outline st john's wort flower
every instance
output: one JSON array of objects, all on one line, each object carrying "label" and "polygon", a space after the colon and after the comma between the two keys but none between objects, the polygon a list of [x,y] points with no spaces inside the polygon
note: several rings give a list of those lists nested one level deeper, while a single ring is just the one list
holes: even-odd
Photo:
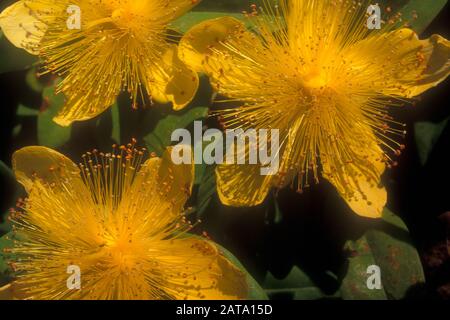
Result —
[{"label": "st john's wort flower", "polygon": [[[77,165],[60,153],[44,147],[26,147],[13,154],[13,169],[18,180],[26,189],[28,196],[11,215],[13,234],[7,236],[15,240],[6,253],[15,274],[14,281],[0,290],[1,299],[9,297],[24,299],[234,299],[245,298],[249,290],[244,273],[227,259],[219,247],[211,241],[188,234],[193,227],[182,212],[192,187],[194,176],[194,165],[177,165],[172,164],[169,148],[162,158],[153,157],[144,162],[145,151],[136,149],[133,143],[115,149],[112,153],[104,154],[95,150],[83,156],[83,162]],[[69,266],[78,266],[81,274],[80,289],[68,288],[67,283]]]},{"label": "st john's wort flower", "polygon": [[219,164],[216,172],[219,195],[223,203],[235,206],[252,206],[262,203],[271,188],[279,188],[291,183],[300,192],[312,183],[318,183],[320,175],[330,181],[356,214],[368,217],[380,217],[387,198],[386,191],[379,179],[387,167],[396,161],[393,157],[405,147],[398,141],[405,135],[405,127],[389,116],[389,108],[401,105],[404,101],[417,96],[446,79],[450,72],[449,41],[437,35],[421,41],[412,29],[399,25],[395,19],[388,20],[381,30],[368,30],[366,10],[371,1],[329,0],[279,0],[279,6],[265,5],[263,15],[256,7],[248,14],[254,32],[249,32],[241,22],[230,17],[214,19],[199,24],[186,33],[179,45],[180,57],[199,71],[208,73],[214,87],[225,99],[226,104],[218,112],[226,128],[261,129],[280,129],[280,171],[274,176],[262,176],[258,165]]},{"label": "st john's wort flower", "polygon": [[[15,45],[41,57],[44,63],[45,72],[51,72],[63,78],[62,82],[58,84],[57,91],[64,93],[66,100],[64,107],[54,119],[58,124],[66,126],[73,122],[90,119],[98,115],[111,106],[122,91],[128,92],[134,108],[140,103],[151,104],[153,99],[161,103],[172,102],[175,111],[181,109],[191,101],[197,90],[199,81],[197,74],[178,59],[177,46],[170,41],[169,30],[171,22],[185,13],[201,0],[106,0],[102,1],[66,0],[19,0],[3,11],[0,15],[0,27],[6,37]],[[71,17],[67,10],[71,5],[79,8],[80,29],[68,28],[68,21]]]}]

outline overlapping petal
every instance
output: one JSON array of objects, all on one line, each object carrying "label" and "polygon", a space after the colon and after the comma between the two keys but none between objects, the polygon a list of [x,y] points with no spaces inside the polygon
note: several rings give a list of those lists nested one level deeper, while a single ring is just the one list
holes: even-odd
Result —
[{"label": "overlapping petal", "polygon": [[133,181],[128,192],[127,203],[135,204],[140,202],[144,206],[148,207],[152,206],[154,209],[154,221],[162,226],[166,223],[172,221],[183,212],[184,205],[191,194],[194,180],[194,164],[188,164],[174,165],[171,159],[171,148],[168,147],[161,158],[156,157],[148,160],[143,164]]},{"label": "overlapping petal", "polygon": [[67,185],[78,186],[83,184],[80,175],[79,167],[66,157],[58,152],[45,147],[35,146],[30,147],[26,147],[17,151],[13,154],[12,161],[13,170],[17,179],[25,188],[29,192],[31,191],[35,182],[39,181],[48,186],[56,188],[63,192]]},{"label": "overlapping petal", "polygon": [[[258,42],[253,34],[246,29],[245,25],[240,21],[231,17],[221,17],[205,21],[198,24],[188,31],[181,40],[179,46],[179,55],[182,61],[189,65],[198,72],[204,72],[209,73],[213,71],[220,72],[220,70],[214,70],[209,62],[217,64],[213,61],[209,61],[209,57],[215,52],[219,53],[225,51],[229,54],[233,53],[226,48],[226,43],[233,41],[238,41],[243,43],[246,41],[258,46]],[[218,64],[222,67],[227,66],[231,68],[233,64],[229,64],[225,60]],[[220,57],[227,59],[224,55]]]},{"label": "overlapping petal", "polygon": [[[170,282],[168,286],[176,299],[201,299],[214,300],[245,299],[248,295],[249,288],[244,273],[231,263],[219,250],[216,245],[209,241],[194,237],[182,238],[169,242],[162,243],[158,250],[161,250],[158,260],[162,267],[173,268]],[[164,252],[171,253],[165,256]]]},{"label": "overlapping petal", "polygon": [[17,1],[5,9],[0,15],[0,28],[9,41],[17,47],[21,48],[34,55],[39,54],[39,44],[46,31],[46,25],[41,20],[37,12],[32,10],[27,4],[26,1]]},{"label": "overlapping petal", "polygon": [[174,110],[178,110],[182,109],[190,103],[194,97],[199,87],[199,79],[198,74],[185,64],[179,59],[177,46],[171,45],[162,56],[162,63],[154,66],[153,68],[149,70],[150,76],[150,81],[149,86],[151,93],[153,99],[161,103],[172,102]]}]

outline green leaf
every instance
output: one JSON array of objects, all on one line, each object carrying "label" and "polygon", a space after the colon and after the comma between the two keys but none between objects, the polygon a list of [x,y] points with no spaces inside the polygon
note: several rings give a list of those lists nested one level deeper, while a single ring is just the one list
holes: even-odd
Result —
[{"label": "green leaf", "polygon": [[196,217],[200,219],[210,203],[213,196],[216,192],[215,166],[211,165],[210,166],[203,164],[199,165],[196,165],[196,184],[199,185],[196,201],[195,209]]},{"label": "green leaf", "polygon": [[15,126],[14,127],[12,131],[12,136],[15,138],[17,138],[22,131],[23,127],[22,128],[22,124],[18,124]]},{"label": "green leaf", "polygon": [[[348,241],[346,245],[347,249],[352,253],[349,259],[348,271],[343,278],[340,290],[343,299],[400,299],[404,298],[409,289],[414,286],[425,281],[423,270],[418,253],[411,243],[408,230],[402,220],[387,209],[385,209],[382,218],[379,222],[376,227],[369,230],[359,239],[355,241]],[[367,288],[367,280],[370,274],[367,274],[367,268],[372,265],[379,266],[381,270],[382,290],[377,289],[371,290]]]},{"label": "green leaf", "polygon": [[36,92],[41,93],[44,89],[45,86],[40,82],[38,76],[37,78],[37,73],[36,68],[32,68],[27,72],[26,77],[26,82],[31,89]]},{"label": "green leaf", "polygon": [[40,145],[46,146],[52,148],[57,148],[62,146],[70,139],[71,133],[71,126],[67,127],[62,127],[55,123],[53,120],[64,103],[64,96],[61,94],[55,95],[55,86],[44,88],[43,95],[44,102],[46,109],[38,115],[38,121],[37,129],[38,133],[38,141]]},{"label": "green leaf", "polygon": [[296,289],[292,291],[293,295],[293,300],[315,300],[329,298],[338,298],[338,296],[329,296],[324,294],[318,287],[314,286],[310,287],[307,287]]},{"label": "green leaf", "polygon": [[286,277],[282,279],[277,279],[269,272],[267,273],[262,285],[269,297],[275,299],[280,295],[283,299],[304,300],[314,300],[328,298],[337,298],[339,293],[338,291],[335,295],[327,295],[314,283],[308,275],[297,266],[294,266]]},{"label": "green leaf", "polygon": [[288,296],[292,299],[301,300],[311,300],[325,297],[319,288],[316,287],[307,274],[302,271],[298,266],[294,266],[288,275],[282,279],[277,279],[269,272],[267,273],[262,285],[269,297],[274,298],[278,295]]},{"label": "green leaf", "polygon": [[265,279],[263,283],[265,290],[286,290],[295,289],[314,286],[314,284],[308,275],[304,272],[297,266],[294,266],[290,272],[286,277],[282,279],[278,279],[273,276],[272,273],[268,272]]},{"label": "green leaf", "polygon": [[30,67],[34,64],[38,62],[38,58],[28,53],[24,50],[16,47],[8,41],[8,40],[0,30],[0,53],[1,57],[0,62],[0,73],[10,72],[13,71],[24,70]]},{"label": "green leaf", "polygon": [[144,137],[144,141],[149,151],[154,152],[159,155],[162,155],[166,147],[172,145],[171,138],[172,132],[177,129],[185,128],[196,120],[204,119],[208,114],[208,107],[195,107],[172,114],[168,114],[158,122],[153,131]]},{"label": "green leaf", "polygon": [[121,142],[121,138],[120,121],[120,117],[119,106],[117,102],[111,107],[112,125],[112,135],[111,133],[112,139],[118,144],[122,143]]},{"label": "green leaf", "polygon": [[110,146],[114,143],[120,144],[120,121],[118,112],[118,106],[117,101],[115,104],[102,113],[97,117],[91,121],[86,121],[81,124],[82,126],[86,126],[85,131],[91,132],[92,137],[90,137],[90,140],[95,140],[97,147],[101,150],[107,150],[112,147]]},{"label": "green leaf", "polygon": [[439,139],[442,134],[448,123],[450,118],[448,118],[437,124],[429,122],[421,122],[415,123],[414,127],[415,139],[418,152],[421,164],[425,165],[432,151]]},{"label": "green leaf", "polygon": [[226,16],[235,18],[243,22],[249,29],[253,29],[255,27],[252,21],[244,15],[243,11],[249,11],[250,5],[255,3],[255,1],[250,1],[246,4],[239,0],[233,4],[229,1],[223,4],[216,1],[215,0],[214,5],[205,1],[203,6],[198,6],[196,10],[187,13],[173,22],[172,21],[172,26],[177,32],[185,33],[194,26],[204,21]]},{"label": "green leaf", "polygon": [[201,12],[193,11],[189,12],[176,20],[172,23],[172,27],[176,30],[182,33],[185,33],[195,25],[203,21],[217,18],[225,16],[230,16],[243,21],[243,22],[247,22],[243,14],[241,13],[214,12]]},{"label": "green leaf", "polygon": [[400,11],[402,14],[402,20],[409,22],[410,27],[419,34],[425,31],[426,29],[440,12],[444,7],[447,3],[447,0],[410,0]]},{"label": "green leaf", "polygon": [[352,300],[386,300],[387,296],[385,290],[370,290],[367,286],[367,280],[370,275],[367,274],[367,267],[378,264],[374,257],[372,250],[365,237],[363,237],[356,241],[348,241],[345,248],[350,251],[352,256],[350,257],[347,272],[344,278],[340,289],[343,299]]},{"label": "green leaf", "polygon": [[[228,0],[224,1],[210,0],[203,0],[199,5],[194,8],[194,11],[214,11],[237,12],[241,12],[244,10],[248,10],[252,4],[256,4],[258,7],[263,5],[266,0]],[[276,3],[276,0],[268,0],[269,2]]]},{"label": "green leaf", "polygon": [[[198,185],[198,190],[196,198],[195,206],[194,210],[198,219],[200,219],[205,211],[208,207],[211,201],[213,196],[216,192],[216,175],[215,173],[216,165],[208,165],[204,163],[200,164],[196,164],[195,171],[195,185]],[[204,152],[205,148],[209,146],[214,147],[212,148],[218,147],[223,149],[225,147],[222,145],[216,145],[223,142],[221,139],[210,142],[208,141],[202,141],[202,152]],[[225,154],[225,150],[223,150],[223,154]]]},{"label": "green leaf", "polygon": [[40,111],[20,104],[18,107],[16,114],[19,116],[24,117],[34,116],[38,116]]},{"label": "green leaf", "polygon": [[13,243],[12,237],[12,233],[8,233],[1,237],[0,238],[0,287],[10,282],[12,279],[13,272],[8,264],[7,260],[8,254],[6,254],[5,249],[12,247]]}]

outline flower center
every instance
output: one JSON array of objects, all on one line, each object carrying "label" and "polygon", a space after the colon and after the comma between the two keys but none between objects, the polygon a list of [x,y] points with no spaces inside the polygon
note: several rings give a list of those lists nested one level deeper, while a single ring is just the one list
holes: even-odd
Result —
[{"label": "flower center", "polygon": [[136,255],[136,251],[140,250],[139,246],[132,243],[131,240],[126,237],[122,239],[117,239],[109,244],[107,244],[106,249],[111,259],[114,266],[118,267],[123,270],[129,270],[136,266],[136,261],[135,259]]},{"label": "flower center", "polygon": [[306,87],[314,89],[318,88],[322,88],[326,86],[328,81],[327,80],[326,75],[322,72],[321,72],[319,68],[313,68],[310,72],[303,77],[303,83]]}]

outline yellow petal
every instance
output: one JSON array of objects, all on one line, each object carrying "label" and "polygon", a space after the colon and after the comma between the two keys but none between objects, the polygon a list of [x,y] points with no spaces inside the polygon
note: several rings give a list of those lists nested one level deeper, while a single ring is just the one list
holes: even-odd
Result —
[{"label": "yellow petal", "polygon": [[255,206],[261,204],[266,197],[270,189],[273,185],[275,176],[265,176],[260,173],[261,166],[257,165],[243,164],[244,165],[232,164],[223,164],[217,166],[216,171],[217,189],[219,197],[222,203],[229,206],[241,207],[248,206]]},{"label": "yellow petal", "polygon": [[[167,266],[167,271],[174,273],[169,278],[173,293],[176,299],[184,299],[197,300],[201,299],[212,300],[246,299],[249,289],[246,280],[245,274],[230,262],[218,249],[216,245],[209,241],[204,240],[197,237],[190,238],[182,238],[161,244],[162,254],[159,256],[160,266]],[[167,252],[167,256],[163,255]]]},{"label": "yellow petal", "polygon": [[[17,179],[25,188],[28,194],[25,206],[28,214],[27,221],[30,225],[37,226],[43,234],[54,235],[55,228],[68,231],[73,227],[71,223],[58,225],[59,221],[69,221],[72,217],[80,212],[89,212],[98,205],[90,191],[81,178],[79,168],[70,159],[52,149],[36,146],[22,148],[14,153],[12,159],[12,166]],[[95,226],[96,215],[86,214],[83,220],[86,232],[91,232],[90,226]],[[28,285],[19,279],[16,283],[20,288],[24,288]],[[24,294],[26,290],[16,289]]]},{"label": "yellow petal", "polygon": [[[272,157],[272,151],[279,157],[277,168],[275,160],[271,165],[274,170],[271,175],[263,175],[261,169],[269,167],[267,166],[248,164],[226,164],[218,165],[216,169],[216,173],[217,189],[219,197],[223,204],[238,207],[259,205],[263,202],[271,188],[281,189],[294,181],[297,171],[292,164],[293,153],[299,128],[302,122],[301,118],[292,123],[289,128],[279,128],[279,141],[286,141],[276,150],[269,150]],[[247,163],[249,162],[249,146],[247,143],[245,159]],[[239,124],[245,129],[247,125],[243,122]],[[236,153],[240,152],[235,148]]]},{"label": "yellow petal", "polygon": [[177,46],[171,45],[162,56],[162,63],[157,65],[159,69],[155,70],[150,70],[152,80],[148,87],[153,99],[161,103],[172,102],[174,110],[178,110],[182,109],[190,103],[194,97],[199,87],[199,78],[197,73],[192,70],[179,59]]},{"label": "yellow petal", "polygon": [[[162,212],[162,208],[169,208],[173,214],[178,215],[182,212],[184,206],[192,191],[194,180],[194,174],[195,167],[193,161],[189,164],[175,165],[172,161],[171,156],[172,148],[167,148],[162,157],[163,158],[154,158],[150,159],[144,163],[133,184],[130,191],[130,197],[134,197],[142,195],[149,199],[144,203],[153,203],[157,208],[159,205],[159,211]],[[174,217],[168,217],[170,220]]]},{"label": "yellow petal", "polygon": [[81,186],[83,183],[80,176],[80,172],[78,166],[74,164],[71,160],[58,152],[48,148],[39,146],[29,146],[21,149],[15,152],[12,157],[12,167],[17,179],[25,188],[29,193],[36,179],[40,180],[46,184],[58,187],[64,185],[70,184],[74,186],[77,185]]},{"label": "yellow petal", "polygon": [[380,218],[385,205],[387,201],[387,193],[384,187],[380,186],[381,181],[381,176],[385,169],[384,156],[380,147],[372,140],[363,145],[363,147],[357,148],[351,148],[354,154],[353,162],[344,164],[339,167],[334,166],[329,163],[322,163],[323,169],[322,175],[335,186],[338,192],[354,212],[361,216],[371,218]]},{"label": "yellow petal", "polygon": [[[122,44],[108,38],[104,41],[93,42],[88,46],[80,46],[79,39],[73,39],[64,45],[55,47],[50,37],[44,37],[41,44],[51,50],[51,55],[46,56],[48,65],[59,64],[58,57],[65,56],[70,63],[64,66],[65,77],[57,86],[56,94],[64,94],[66,99],[64,105],[57,115],[53,120],[61,126],[69,126],[72,122],[89,120],[99,115],[114,104],[118,95],[122,92],[124,84],[123,72],[128,68],[125,64],[130,63],[137,68],[145,68],[139,64],[135,65],[136,61],[125,57],[125,53],[121,48]],[[136,93],[130,83],[127,88],[133,101],[137,100]],[[67,33],[68,38],[73,38],[73,33]],[[60,73],[59,67],[53,72]],[[81,54],[85,60],[79,59]],[[132,86],[138,86],[137,82]]]},{"label": "yellow petal", "polygon": [[450,73],[450,42],[437,34],[425,40],[420,40],[415,32],[410,29],[405,28],[370,37],[351,46],[345,54],[352,61],[354,69],[364,69],[363,74],[369,74],[365,84],[371,89],[390,96],[412,98],[437,85],[446,79]]},{"label": "yellow petal", "polygon": [[[174,203],[183,204],[187,198],[191,193],[194,181],[195,171],[195,167],[192,159],[191,164],[185,164],[177,165],[173,163],[171,155],[172,147],[167,148],[162,157],[162,162],[158,174],[158,178],[160,182],[166,183],[171,185],[171,187],[166,194],[167,198],[171,199],[176,202]],[[186,196],[185,200],[182,199]]]},{"label": "yellow petal", "polygon": [[117,96],[120,92],[120,82],[116,81],[111,81],[113,84],[113,88],[108,86],[110,79],[106,74],[102,75],[102,81],[94,82],[89,78],[81,78],[75,73],[71,73],[68,77],[64,79],[58,87],[58,92],[62,91],[66,98],[65,104],[53,120],[61,126],[66,127],[77,121],[83,121],[91,119],[99,115],[114,104]]},{"label": "yellow petal", "polygon": [[29,8],[29,6],[23,1],[18,1],[5,9],[0,15],[0,27],[7,39],[17,47],[25,50],[31,54],[37,55],[39,52],[39,44],[46,31],[46,26],[38,17],[37,13]]},{"label": "yellow petal", "polygon": [[407,97],[414,97],[437,85],[446,79],[450,73],[450,42],[446,39],[438,35],[433,35],[427,40],[423,40],[424,49],[426,62],[426,68],[415,84],[411,87]]},{"label": "yellow petal", "polygon": [[176,18],[181,16],[190,10],[201,2],[201,0],[171,0],[170,3],[170,8],[167,9],[171,19],[176,19]]},{"label": "yellow petal", "polygon": [[246,29],[245,25],[237,19],[230,17],[221,17],[202,22],[193,27],[184,35],[179,44],[179,55],[182,60],[198,72],[205,72],[209,71],[205,67],[208,57],[213,52],[212,49],[222,51],[226,51],[226,47],[222,43],[231,39],[248,38],[252,38],[252,35]]}]

